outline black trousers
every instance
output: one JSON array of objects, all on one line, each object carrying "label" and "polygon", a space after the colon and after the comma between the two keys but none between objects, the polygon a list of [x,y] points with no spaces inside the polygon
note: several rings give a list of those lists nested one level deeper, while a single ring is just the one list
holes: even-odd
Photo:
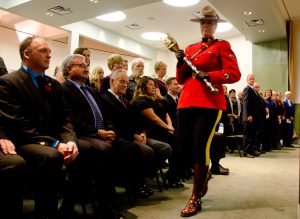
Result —
[{"label": "black trousers", "polygon": [[54,217],[57,215],[58,203],[58,193],[63,177],[62,169],[63,165],[63,155],[57,150],[53,148],[48,146],[44,146],[37,144],[29,144],[20,146],[18,152],[26,161],[28,170],[28,174],[34,195],[35,206],[34,210],[35,218],[43,219],[49,217]]},{"label": "black trousers", "polygon": [[225,141],[225,136],[222,134],[215,132],[211,145],[210,150],[210,155],[212,166],[212,168],[218,168],[220,159],[225,157],[226,146]]},{"label": "black trousers", "polygon": [[0,186],[1,190],[0,201],[0,206],[1,218],[5,219],[14,218],[18,219],[22,217],[23,203],[23,194],[25,182],[26,161],[20,156],[18,155],[5,155],[0,150]]},{"label": "black trousers", "polygon": [[115,185],[129,187],[133,187],[142,183],[142,179],[144,175],[142,172],[142,160],[141,151],[139,147],[136,143],[122,139],[118,139],[111,144],[108,143],[97,138],[89,137],[79,137],[78,142],[79,154],[75,161],[74,161],[67,166],[68,167],[69,179],[65,188],[62,207],[61,211],[65,210],[69,211],[73,209],[76,199],[81,198],[87,198],[90,193],[92,185],[96,191],[94,195],[99,205],[99,213],[104,213],[116,202]]},{"label": "black trousers", "polygon": [[[86,200],[97,199],[97,200],[101,206],[110,205],[114,197],[113,178],[112,180],[113,168],[113,162],[115,161],[114,154],[114,146],[96,138],[84,137],[79,137],[77,146],[79,150],[79,154],[77,158],[67,166],[68,179],[65,186],[63,196],[63,202],[60,211],[72,211],[76,202]],[[92,189],[95,189],[96,193],[92,194]]]},{"label": "black trousers", "polygon": [[212,139],[214,135],[216,126],[220,120],[222,114],[221,110],[214,109],[191,107],[193,108],[179,109],[177,112],[177,140],[179,147],[179,153],[183,158],[182,162],[184,162],[185,166],[188,165],[191,167],[191,160],[198,164],[208,166],[210,163],[210,147]]}]

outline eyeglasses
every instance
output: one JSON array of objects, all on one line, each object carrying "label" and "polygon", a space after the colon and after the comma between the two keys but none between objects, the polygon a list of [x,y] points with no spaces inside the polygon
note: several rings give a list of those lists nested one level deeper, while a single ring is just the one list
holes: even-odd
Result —
[{"label": "eyeglasses", "polygon": [[76,64],[71,64],[71,66],[78,66],[83,68],[87,68],[87,65],[83,63],[79,64],[78,64],[74,63]]}]

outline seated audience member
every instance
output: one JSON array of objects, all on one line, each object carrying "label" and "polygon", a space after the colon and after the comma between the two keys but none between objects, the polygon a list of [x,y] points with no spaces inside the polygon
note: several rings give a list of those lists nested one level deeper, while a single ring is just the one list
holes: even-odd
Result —
[{"label": "seated audience member", "polygon": [[0,57],[0,76],[1,76],[8,73],[6,66],[2,57]]},{"label": "seated audience member", "polygon": [[167,177],[169,182],[169,186],[175,188],[183,187],[183,185],[179,179],[180,172],[179,159],[177,151],[176,139],[174,133],[174,127],[172,126],[172,122],[163,104],[160,99],[156,98],[156,87],[154,79],[147,76],[143,76],[140,80],[137,85],[132,102],[134,112],[137,117],[139,124],[143,126],[149,138],[153,138],[161,141],[166,142],[171,145],[172,149],[172,154],[169,160],[169,169],[167,173]]},{"label": "seated audience member", "polygon": [[16,153],[15,149],[15,145],[9,140],[0,127],[0,188],[2,189],[0,197],[0,206],[1,218],[6,219],[12,218],[17,219],[22,219],[23,203],[23,196],[25,181],[25,167],[26,163],[24,159]]},{"label": "seated audience member", "polygon": [[127,73],[128,69],[128,60],[127,59],[123,59],[123,68]]},{"label": "seated audience member", "polygon": [[53,75],[58,82],[63,83],[65,80],[62,73],[61,68],[60,64],[59,66],[58,64],[55,68],[54,73]]},{"label": "seated audience member", "polygon": [[45,75],[45,71],[49,66],[51,55],[51,50],[46,40],[39,37],[33,36],[25,39],[20,43],[19,50],[22,62],[21,69],[0,77],[0,109],[1,123],[5,130],[8,137],[16,147],[19,155],[23,157],[26,162],[32,183],[35,204],[34,209],[34,218],[40,219],[53,218],[57,218],[58,204],[58,192],[60,187],[63,163],[70,164],[74,161],[78,154],[76,142],[76,136],[73,131],[65,105],[60,83],[53,79]]},{"label": "seated audience member", "polygon": [[[171,147],[166,143],[158,141],[153,139],[147,138],[146,132],[138,127],[136,123],[136,120],[132,111],[129,103],[124,96],[126,92],[128,81],[127,71],[120,69],[113,72],[110,78],[110,88],[106,93],[102,95],[102,107],[104,115],[112,122],[115,129],[116,135],[123,139],[127,141],[133,141],[137,143],[141,149],[144,166],[144,168],[146,171],[146,176],[153,177],[158,167],[160,167],[163,162],[170,157],[171,153]],[[152,194],[152,192],[148,189],[146,185],[142,185],[144,186],[139,189],[140,194],[144,189],[146,193]]]},{"label": "seated audience member", "polygon": [[[74,54],[79,54],[84,56],[85,58],[85,62],[87,66],[89,72],[90,70],[90,65],[91,53],[89,49],[85,47],[79,47],[75,49],[73,53]],[[85,81],[85,84],[90,85],[90,81],[89,79]]]},{"label": "seated audience member", "polygon": [[142,59],[140,58],[135,58],[137,59],[133,59],[131,63],[132,73],[129,77],[129,79],[128,88],[126,92],[126,96],[127,100],[131,101],[133,97],[134,93],[136,89],[136,86],[139,80],[140,80],[144,73],[144,63]]},{"label": "seated audience member", "polygon": [[[106,193],[111,190],[113,184],[109,182],[111,178],[118,181],[122,180],[122,184],[130,188],[136,186],[142,176],[141,163],[142,163],[140,150],[137,144],[127,141],[123,141],[115,132],[112,124],[102,113],[101,104],[99,99],[94,90],[84,84],[84,83],[88,76],[87,67],[84,61],[84,57],[80,55],[73,55],[66,57],[63,63],[63,73],[66,79],[66,80],[63,84],[66,100],[72,110],[72,121],[77,135],[79,139],[79,150],[81,150],[81,141],[90,142],[93,146],[92,150],[96,153],[97,151],[101,157],[97,159],[98,163],[97,167],[102,167],[101,172],[106,170],[105,174],[98,175],[96,182],[100,189],[104,189]],[[107,194],[107,196],[102,197],[102,205],[112,204],[113,200],[108,199],[113,197],[113,194]],[[106,154],[113,149],[113,158]],[[101,183],[107,183],[107,185],[101,185]],[[108,173],[114,174],[111,177]],[[100,194],[97,198],[101,198]]]},{"label": "seated audience member", "polygon": [[107,61],[107,63],[108,67],[111,72],[110,75],[107,76],[103,78],[101,85],[100,92],[102,94],[106,92],[110,87],[110,77],[113,71],[117,70],[118,69],[123,69],[124,64],[124,60],[121,55],[117,54],[113,54],[111,55],[110,55]]},{"label": "seated audience member", "polygon": [[166,83],[163,78],[166,76],[167,70],[167,66],[164,62],[160,61],[157,61],[155,64],[154,68],[155,72],[156,75],[154,79],[156,83],[157,89],[156,88],[156,93],[157,97],[161,99],[167,94],[167,90]]},{"label": "seated audience member", "polygon": [[175,77],[169,77],[166,82],[167,92],[164,96],[164,98],[163,98],[167,104],[166,105],[167,112],[169,115],[171,119],[173,127],[177,128],[176,127],[176,123],[177,125],[176,118],[177,107],[180,91],[180,86],[177,81]]},{"label": "seated audience member", "polygon": [[104,70],[100,67],[95,67],[90,75],[89,81],[90,79],[90,85],[98,92],[100,92],[101,85],[103,80],[104,74]]},{"label": "seated audience member", "polygon": [[[169,115],[172,122],[173,127],[175,128],[175,132],[176,132],[177,122],[177,117],[176,115],[179,96],[178,96],[181,90],[180,86],[177,81],[175,77],[171,77],[167,79],[166,84],[167,90],[167,94],[164,96],[163,101],[165,105],[167,112]],[[183,161],[182,165],[184,165],[184,167],[182,167],[182,171],[181,176],[183,180],[188,179],[189,179],[193,176],[192,163],[187,159],[188,160]]]}]

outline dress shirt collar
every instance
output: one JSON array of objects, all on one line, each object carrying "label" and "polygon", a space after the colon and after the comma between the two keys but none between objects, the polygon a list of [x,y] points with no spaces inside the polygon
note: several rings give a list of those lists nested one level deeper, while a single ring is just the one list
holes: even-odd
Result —
[{"label": "dress shirt collar", "polygon": [[81,84],[73,80],[69,79],[67,79],[67,80],[76,86],[80,91],[81,89],[80,90],[81,87],[82,86],[87,86],[85,84]]},{"label": "dress shirt collar", "polygon": [[178,102],[178,96],[175,96],[171,94],[168,92],[168,93],[174,100],[176,103],[176,98]]},{"label": "dress shirt collar", "polygon": [[202,41],[203,43],[208,42],[214,40],[214,38],[212,37],[204,37],[206,38],[202,38]]},{"label": "dress shirt collar", "polygon": [[46,74],[44,73],[41,74],[37,73],[26,66],[24,65],[21,67],[25,70],[24,71],[28,73],[32,80],[35,86],[38,87],[37,80],[36,82],[36,77],[41,76],[41,77],[45,77],[44,75]]},{"label": "dress shirt collar", "polygon": [[120,96],[115,93],[110,89],[107,90],[112,94],[119,100],[120,100]]}]

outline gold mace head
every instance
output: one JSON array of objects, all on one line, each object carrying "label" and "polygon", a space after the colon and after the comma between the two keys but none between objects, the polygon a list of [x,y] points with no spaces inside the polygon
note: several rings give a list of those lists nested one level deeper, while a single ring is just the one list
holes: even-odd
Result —
[{"label": "gold mace head", "polygon": [[165,46],[171,51],[176,53],[176,51],[177,53],[179,49],[180,51],[177,41],[168,33],[166,38],[162,41]]}]

